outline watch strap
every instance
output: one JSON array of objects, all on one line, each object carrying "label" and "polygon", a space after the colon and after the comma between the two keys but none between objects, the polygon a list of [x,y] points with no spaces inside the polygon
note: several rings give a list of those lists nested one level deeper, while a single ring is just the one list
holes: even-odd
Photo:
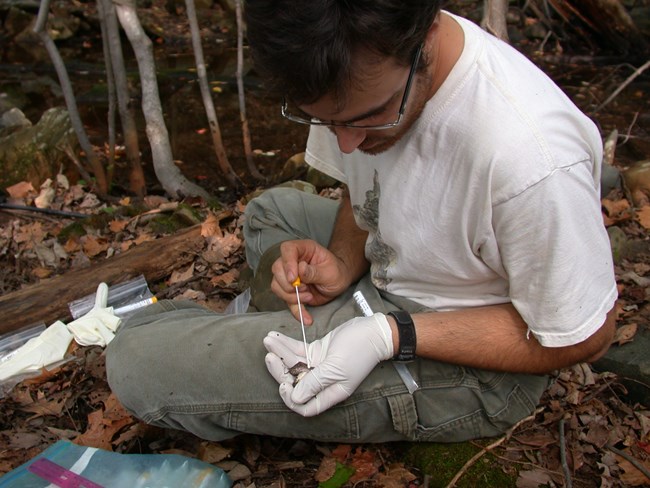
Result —
[{"label": "watch strap", "polygon": [[417,344],[415,327],[411,315],[407,312],[403,310],[398,310],[387,313],[395,319],[398,331],[399,345],[398,351],[394,355],[393,360],[402,362],[413,361],[415,358],[416,344]]}]

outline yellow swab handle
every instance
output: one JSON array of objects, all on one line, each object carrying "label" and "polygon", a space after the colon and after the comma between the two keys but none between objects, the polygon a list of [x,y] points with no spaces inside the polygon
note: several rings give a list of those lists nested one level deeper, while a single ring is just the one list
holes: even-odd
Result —
[{"label": "yellow swab handle", "polygon": [[300,278],[298,277],[292,282],[292,286],[296,287],[300,286],[301,282]]}]

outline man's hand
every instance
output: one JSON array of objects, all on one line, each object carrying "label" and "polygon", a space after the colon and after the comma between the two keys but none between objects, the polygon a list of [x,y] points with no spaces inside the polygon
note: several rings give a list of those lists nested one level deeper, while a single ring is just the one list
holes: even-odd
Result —
[{"label": "man's hand", "polygon": [[[292,284],[299,276],[301,281],[299,292],[302,303],[314,306],[325,304],[346,290],[352,281],[349,276],[345,263],[329,250],[312,240],[296,240],[283,242],[280,247],[281,255],[272,266],[273,276],[271,288],[274,293],[288,304],[291,311],[295,318],[299,320],[299,313],[295,289]],[[303,316],[306,324],[310,325],[313,320],[309,313],[303,308]]]},{"label": "man's hand", "polygon": [[307,363],[303,342],[295,340],[277,332],[271,332],[264,338],[264,345],[269,352],[265,359],[268,370],[280,385],[279,390],[280,396],[288,407],[299,414],[307,417],[317,415],[349,397],[378,363],[393,357],[393,348],[392,333],[386,317],[379,312],[372,316],[355,318],[346,322],[322,338],[311,343],[308,347],[310,363],[313,369],[305,375],[294,388],[293,377],[287,370],[299,362]]}]

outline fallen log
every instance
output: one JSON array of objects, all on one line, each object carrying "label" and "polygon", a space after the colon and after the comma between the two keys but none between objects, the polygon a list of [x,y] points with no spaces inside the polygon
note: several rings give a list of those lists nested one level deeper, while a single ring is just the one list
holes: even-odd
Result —
[{"label": "fallen log", "polygon": [[143,243],[119,255],[94,264],[86,268],[70,271],[0,297],[0,335],[14,331],[24,326],[40,323],[50,325],[57,320],[67,321],[71,318],[67,303],[95,292],[99,283],[104,282],[110,285],[134,278],[142,274],[148,282],[157,281],[167,276],[174,270],[192,261],[205,245],[205,239],[201,234],[201,225],[199,224],[172,235]]}]

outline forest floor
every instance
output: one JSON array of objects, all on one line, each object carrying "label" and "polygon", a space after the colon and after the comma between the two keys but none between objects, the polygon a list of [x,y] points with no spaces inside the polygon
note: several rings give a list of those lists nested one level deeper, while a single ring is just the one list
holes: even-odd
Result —
[{"label": "forest floor", "polygon": [[[24,380],[10,389],[6,384],[0,402],[0,475],[11,471],[60,439],[122,453],[178,453],[221,466],[240,487],[381,486],[515,486],[523,488],[545,486],[601,487],[646,486],[650,483],[650,410],[629,397],[623,379],[612,371],[598,371],[584,363],[560,372],[556,382],[543,397],[537,412],[500,438],[460,444],[412,444],[352,445],[246,435],[224,442],[207,442],[187,433],[148,426],[129,415],[111,393],[106,382],[103,348],[73,346],[64,365]],[[8,189],[13,202],[29,206],[48,197],[48,209],[104,216],[91,224],[78,226],[78,219],[30,212],[0,210],[0,294],[7,294],[53,276],[100,263],[144,243],[176,232],[181,224],[198,223],[211,227],[211,238],[190,264],[149,285],[153,293],[160,298],[193,300],[220,312],[242,290],[238,275],[245,270],[240,218],[250,195],[235,195],[223,204],[229,217],[215,220],[215,211],[199,200],[174,202],[154,193],[139,204],[139,217],[129,212],[135,201],[123,193],[110,203],[100,201],[83,182],[70,182],[62,175],[48,187],[36,188],[25,182]],[[547,71],[581,108],[596,120],[605,141],[616,129],[614,166],[624,174],[638,168],[638,161],[650,158],[650,123],[647,102],[650,92],[647,76],[639,78],[606,107],[596,110],[633,72],[623,61],[609,62],[593,55],[584,65],[585,55],[558,51],[559,41],[553,49],[539,49],[544,38],[522,39],[516,45]],[[647,233],[650,223],[648,182],[642,178],[634,187],[614,188],[603,200],[603,217],[607,228],[619,230],[625,242],[644,244],[626,247],[617,259],[616,274],[620,293],[618,331],[612,347],[620,347],[648,328],[650,255]],[[273,183],[294,179],[304,173],[281,172],[284,160],[304,145],[304,133],[282,132],[266,107],[253,105],[249,113],[258,163],[265,174],[274,175]],[[216,189],[221,183],[201,161],[187,161],[181,166],[186,175]],[[318,188],[322,194],[336,199],[337,189]],[[235,165],[244,173],[243,156],[234,156]],[[215,245],[226,251],[215,259]],[[69,233],[73,223],[81,232]],[[250,186],[264,189],[272,183]],[[237,139],[228,150],[240,145]]]}]

